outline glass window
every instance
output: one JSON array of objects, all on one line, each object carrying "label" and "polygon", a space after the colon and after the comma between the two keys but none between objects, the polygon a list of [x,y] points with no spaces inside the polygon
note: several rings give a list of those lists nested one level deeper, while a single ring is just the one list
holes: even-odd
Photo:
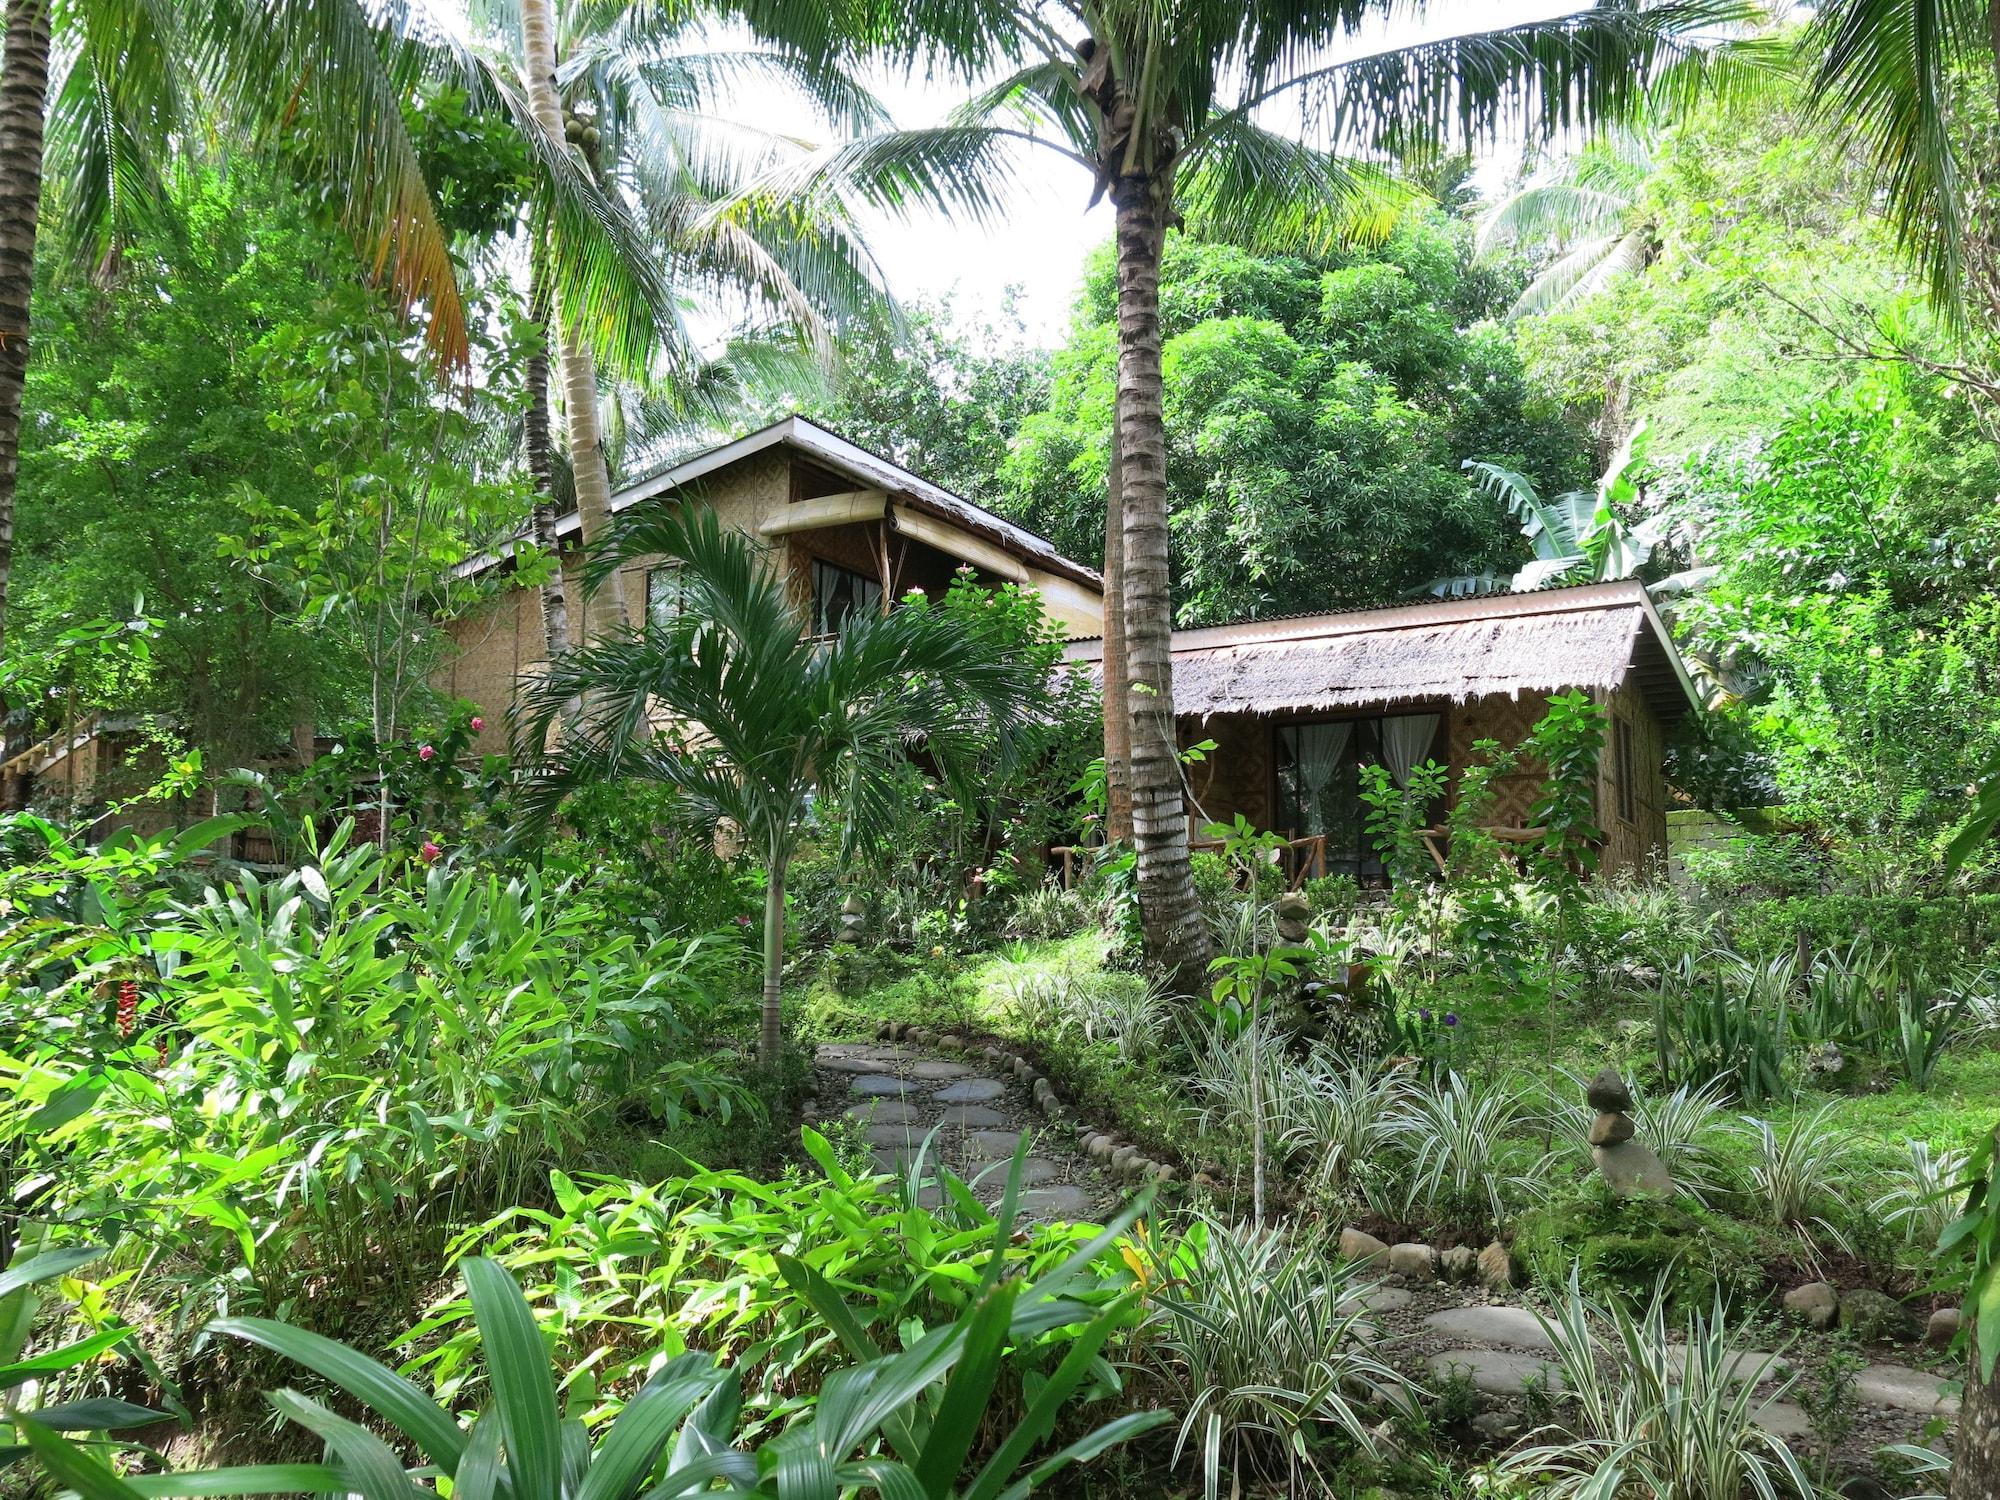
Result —
[{"label": "glass window", "polygon": [[839,631],[850,616],[858,612],[880,612],[882,592],[879,582],[845,568],[816,558],[812,560],[811,584],[812,592],[812,630],[815,635],[832,635]]},{"label": "glass window", "polygon": [[1328,870],[1362,876],[1382,874],[1384,866],[1365,829],[1368,808],[1361,798],[1360,768],[1365,765],[1409,766],[1440,756],[1437,741],[1443,716],[1436,713],[1309,722],[1274,726],[1273,759],[1275,777],[1274,828],[1290,838],[1324,835]]},{"label": "glass window", "polygon": [[684,591],[679,565],[669,565],[649,570],[646,581],[646,623],[649,630],[664,629],[684,612]]}]

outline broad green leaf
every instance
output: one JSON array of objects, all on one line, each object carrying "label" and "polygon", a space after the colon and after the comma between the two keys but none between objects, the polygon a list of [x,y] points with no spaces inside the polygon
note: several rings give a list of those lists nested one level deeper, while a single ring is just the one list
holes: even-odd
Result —
[{"label": "broad green leaf", "polygon": [[84,1450],[38,1424],[30,1417],[17,1417],[17,1426],[27,1445],[58,1484],[85,1500],[138,1500],[138,1494],[107,1466]]},{"label": "broad green leaf", "polygon": [[365,1500],[424,1500],[424,1493],[409,1477],[396,1455],[382,1440],[358,1424],[338,1416],[296,1390],[282,1389],[268,1393],[266,1398],[277,1411],[320,1437],[355,1491]]},{"label": "broad green leaf", "polygon": [[522,1500],[557,1500],[562,1472],[562,1440],[551,1364],[529,1303],[510,1273],[494,1261],[475,1256],[460,1263],[483,1343],[486,1368],[516,1494]]},{"label": "broad green leaf", "polygon": [[350,1489],[350,1481],[340,1470],[324,1464],[297,1463],[241,1466],[181,1473],[129,1476],[126,1484],[139,1495],[174,1500],[180,1497],[207,1497],[306,1494],[338,1494]]},{"label": "broad green leaf", "polygon": [[211,1323],[208,1329],[262,1346],[313,1371],[353,1397],[407,1438],[421,1453],[448,1474],[455,1473],[464,1449],[465,1435],[452,1417],[409,1381],[335,1340],[270,1319],[230,1318]]}]

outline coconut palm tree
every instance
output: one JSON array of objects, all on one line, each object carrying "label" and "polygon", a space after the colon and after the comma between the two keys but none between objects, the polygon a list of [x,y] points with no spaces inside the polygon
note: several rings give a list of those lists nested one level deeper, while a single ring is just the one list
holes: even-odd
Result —
[{"label": "coconut palm tree", "polygon": [[[1632,109],[1663,72],[1702,57],[1711,28],[1755,15],[1737,0],[1609,0],[1551,20],[1339,57],[1331,51],[1392,10],[1385,0],[1323,0],[1248,9],[1232,0],[1084,0],[1064,10],[1085,34],[1077,38],[1052,11],[1027,5],[962,6],[911,0],[887,23],[874,11],[843,40],[902,61],[945,56],[975,75],[1000,74],[938,128],[887,133],[846,146],[815,165],[823,179],[876,185],[879,200],[893,206],[943,201],[983,216],[1002,203],[1021,141],[1049,148],[1088,169],[1115,212],[1119,346],[1116,407],[1122,584],[1133,831],[1149,957],[1193,988],[1205,972],[1209,943],[1190,881],[1187,819],[1172,697],[1170,584],[1158,290],[1165,235],[1175,224],[1268,249],[1317,248],[1385,221],[1388,176],[1339,153],[1485,133],[1518,105],[1532,131],[1568,128]],[[1261,123],[1289,111],[1309,129],[1297,135]],[[756,14],[785,13],[805,0],[755,0]]]},{"label": "coconut palm tree", "polygon": [[[678,792],[690,814],[712,830],[731,824],[766,866],[760,1058],[772,1063],[780,1047],[785,888],[788,867],[807,832],[816,798],[839,806],[844,853],[867,849],[890,824],[899,771],[919,749],[961,796],[978,799],[966,771],[1017,743],[1050,690],[1044,674],[1027,659],[1000,651],[950,610],[918,601],[884,614],[856,613],[833,640],[813,639],[804,609],[758,547],[689,496],[682,504],[657,503],[624,515],[587,567],[586,588],[635,558],[661,558],[680,565],[681,611],[675,619],[598,638],[554,662],[520,705],[515,734],[516,750],[533,769],[531,808],[544,818],[577,786],[629,778],[652,781]],[[561,717],[565,730],[551,749],[549,731]]]},{"label": "coconut palm tree", "polygon": [[1645,210],[1644,189],[1656,169],[1651,130],[1621,123],[1598,133],[1578,152],[1554,162],[1497,203],[1482,220],[1477,239],[1477,252],[1487,256],[1506,246],[1554,256],[1526,286],[1506,313],[1510,320],[1567,309],[1650,263],[1656,251],[1654,222]]},{"label": "coconut palm tree", "polygon": [[[774,164],[804,151],[801,143],[721,114],[720,97],[748,87],[801,99],[835,128],[874,127],[884,119],[878,105],[841,68],[764,41],[718,49],[701,9],[501,0],[474,8],[474,19],[497,33],[517,29],[520,50],[483,54],[488,89],[509,104],[547,166],[594,189],[593,214],[563,213],[543,202],[530,209],[531,310],[541,322],[561,388],[569,476],[585,546],[598,542],[610,526],[610,469],[600,364],[639,409],[658,413],[660,391],[672,391],[677,415],[700,406],[732,366],[704,355],[683,317],[690,292],[723,293],[763,305],[794,339],[830,359],[834,325],[880,306],[883,297],[874,265],[838,201],[788,202],[758,191],[757,181]],[[546,548],[553,541],[547,452],[539,414],[531,418],[530,468],[542,492],[536,535]],[[567,644],[560,574],[543,588],[551,652]],[[613,576],[602,589],[599,617],[614,627],[626,616],[620,584]]]}]

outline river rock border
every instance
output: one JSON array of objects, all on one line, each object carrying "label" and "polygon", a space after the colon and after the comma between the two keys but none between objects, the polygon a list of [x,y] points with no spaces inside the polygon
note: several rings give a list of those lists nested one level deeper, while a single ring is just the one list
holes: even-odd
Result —
[{"label": "river rock border", "polygon": [[[1077,1112],[1060,1097],[1053,1084],[1022,1052],[994,1043],[978,1043],[956,1032],[939,1033],[907,1022],[889,1021],[877,1026],[876,1039],[933,1048],[944,1053],[982,1057],[987,1063],[1011,1075],[1027,1091],[1037,1112],[1054,1122],[1076,1117]],[[1176,1165],[1146,1156],[1138,1145],[1096,1125],[1081,1121],[1075,1127],[1075,1139],[1084,1155],[1105,1168],[1114,1177],[1136,1182],[1171,1183],[1180,1178]]]}]

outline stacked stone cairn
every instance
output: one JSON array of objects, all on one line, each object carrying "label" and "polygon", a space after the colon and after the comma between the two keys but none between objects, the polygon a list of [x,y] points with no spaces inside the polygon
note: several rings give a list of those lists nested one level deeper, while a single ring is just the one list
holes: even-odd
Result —
[{"label": "stacked stone cairn", "polygon": [[867,904],[865,897],[858,891],[850,893],[844,900],[839,917],[837,941],[858,946],[865,940]]},{"label": "stacked stone cairn", "polygon": [[1672,1183],[1666,1168],[1654,1151],[1636,1139],[1636,1127],[1626,1112],[1633,1104],[1628,1088],[1615,1068],[1606,1066],[1589,1083],[1585,1099],[1595,1112],[1588,1136],[1596,1168],[1616,1197],[1666,1197],[1672,1194]]},{"label": "stacked stone cairn", "polygon": [[1277,900],[1274,910],[1277,936],[1282,945],[1296,946],[1305,944],[1309,938],[1309,920],[1311,909],[1307,898],[1300,892],[1288,891]]}]

